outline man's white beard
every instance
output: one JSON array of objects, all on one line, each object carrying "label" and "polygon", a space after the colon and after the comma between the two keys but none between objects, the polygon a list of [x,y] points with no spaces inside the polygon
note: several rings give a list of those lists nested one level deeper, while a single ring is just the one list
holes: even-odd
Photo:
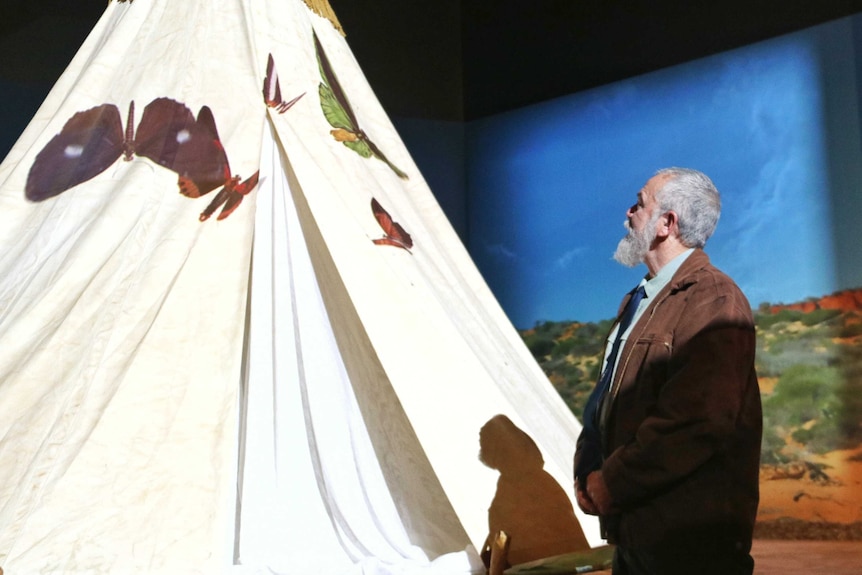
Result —
[{"label": "man's white beard", "polygon": [[649,222],[639,231],[632,229],[627,220],[624,224],[628,232],[619,242],[613,257],[615,261],[628,267],[633,267],[643,262],[645,257],[649,250],[653,240],[656,234],[650,232],[655,230],[655,221],[651,218]]}]

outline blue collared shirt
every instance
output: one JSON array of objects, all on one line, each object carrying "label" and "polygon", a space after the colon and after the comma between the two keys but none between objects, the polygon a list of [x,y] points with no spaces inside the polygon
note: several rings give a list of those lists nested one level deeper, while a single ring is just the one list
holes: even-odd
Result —
[{"label": "blue collared shirt", "polygon": [[[649,279],[645,276],[638,285],[644,286],[645,296],[639,303],[638,307],[629,326],[622,336],[620,350],[624,347],[630,332],[642,315],[652,303],[655,297],[671,280],[684,261],[693,253],[694,249],[689,248],[662,267],[656,275]],[[615,327],[608,336],[603,362],[603,366],[610,352],[618,327]],[[614,377],[616,370],[617,365],[614,365]],[[613,390],[613,377],[610,384]]]}]

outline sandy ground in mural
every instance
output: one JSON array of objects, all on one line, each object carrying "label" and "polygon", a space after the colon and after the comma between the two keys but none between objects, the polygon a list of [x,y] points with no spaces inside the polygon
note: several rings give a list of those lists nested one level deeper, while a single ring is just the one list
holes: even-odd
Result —
[{"label": "sandy ground in mural", "polygon": [[[755,562],[754,575],[859,575],[862,562],[862,542],[834,541],[789,541],[755,540],[752,551]],[[597,575],[611,575],[611,570],[593,572]]]},{"label": "sandy ground in mural", "polygon": [[[853,450],[834,451],[823,455],[810,455],[807,461],[811,464],[823,466],[819,473],[814,467],[798,462],[783,467],[762,466],[761,471],[761,500],[758,515],[758,526],[783,524],[788,525],[802,525],[797,520],[811,525],[812,534],[798,533],[799,538],[819,538],[842,539],[857,538],[862,527],[862,446]],[[767,538],[793,538],[795,534],[775,532],[771,529],[764,529],[759,536]],[[815,536],[817,526],[823,527],[823,532],[819,536]],[[829,537],[829,525],[833,535]]]},{"label": "sandy ground in mural", "polygon": [[860,573],[862,561],[862,453],[862,447],[850,450],[835,451],[820,455],[810,455],[807,462],[821,466],[825,477],[815,472],[812,477],[811,467],[798,463],[782,468],[764,466],[761,470],[761,500],[758,515],[757,536],[751,553],[755,557],[755,575],[811,575],[815,574],[848,575]]},{"label": "sandy ground in mural", "polygon": [[[807,459],[810,464],[821,465],[826,477],[817,474],[811,475],[811,468],[799,463],[780,468],[765,465],[761,470],[761,501],[758,514],[758,535],[753,543],[752,554],[755,560],[755,575],[858,575],[862,570],[862,485],[862,446],[853,450],[835,451],[820,456],[812,455]],[[610,570],[595,572],[601,575],[610,575]]]}]

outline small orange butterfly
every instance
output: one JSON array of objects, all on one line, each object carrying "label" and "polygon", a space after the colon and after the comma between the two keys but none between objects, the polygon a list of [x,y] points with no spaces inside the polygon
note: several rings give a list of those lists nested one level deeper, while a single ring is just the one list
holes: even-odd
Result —
[{"label": "small orange butterfly", "polygon": [[384,237],[372,240],[375,245],[388,245],[402,248],[406,250],[411,254],[410,249],[413,245],[412,238],[402,226],[398,223],[393,221],[390,215],[379,203],[375,198],[372,198],[371,203],[372,212],[384,232]]}]

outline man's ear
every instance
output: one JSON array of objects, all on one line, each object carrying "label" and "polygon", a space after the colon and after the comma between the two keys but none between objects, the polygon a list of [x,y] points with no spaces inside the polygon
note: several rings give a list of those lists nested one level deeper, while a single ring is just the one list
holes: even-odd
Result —
[{"label": "man's ear", "polygon": [[678,235],[679,231],[678,226],[678,215],[673,211],[668,211],[661,215],[658,222],[659,227],[657,231],[657,236],[662,238]]}]

